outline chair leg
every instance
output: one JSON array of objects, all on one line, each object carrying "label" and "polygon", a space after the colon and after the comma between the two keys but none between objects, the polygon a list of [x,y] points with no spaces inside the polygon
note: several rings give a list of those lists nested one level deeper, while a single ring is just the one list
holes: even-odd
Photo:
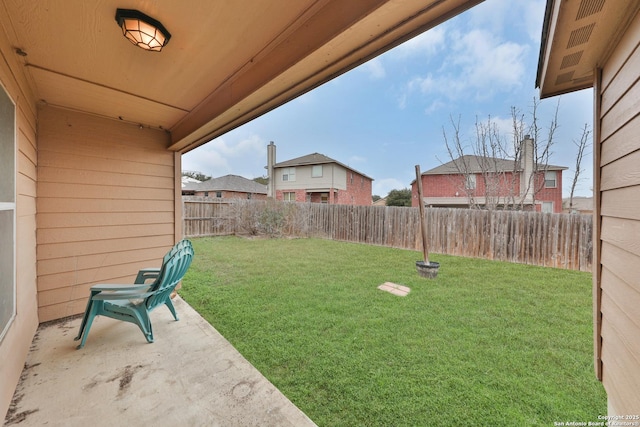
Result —
[{"label": "chair leg", "polygon": [[136,322],[148,342],[151,343],[154,341],[151,322],[148,312],[144,309],[136,310],[134,313],[136,320]]},{"label": "chair leg", "polygon": [[78,334],[74,339],[74,340],[78,340],[82,337],[88,318],[90,312],[92,308],[93,299],[89,298],[87,304],[83,318],[80,327]]},{"label": "chair leg", "polygon": [[169,296],[166,300],[165,305],[167,305],[167,306],[171,312],[175,320],[178,321],[179,319],[178,317],[175,309]]},{"label": "chair leg", "polygon": [[85,315],[87,317],[86,324],[84,327],[84,333],[82,334],[82,338],[80,343],[77,347],[78,350],[84,347],[87,338],[94,319],[97,314],[98,310],[98,305],[95,301],[91,306],[90,310],[88,310],[88,315],[86,312]]},{"label": "chair leg", "polygon": [[149,320],[148,329],[148,334],[146,338],[149,343],[153,343],[154,341],[153,333],[152,329],[152,325],[150,321]]}]

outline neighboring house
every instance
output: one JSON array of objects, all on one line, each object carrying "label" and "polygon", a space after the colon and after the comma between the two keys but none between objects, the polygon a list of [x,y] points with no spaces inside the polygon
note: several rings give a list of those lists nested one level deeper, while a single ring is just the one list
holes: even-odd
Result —
[{"label": "neighboring house", "polygon": [[[425,205],[433,207],[446,207],[467,208],[471,207],[490,208],[516,208],[520,206],[524,209],[552,213],[562,213],[562,171],[568,168],[563,166],[546,165],[543,171],[534,172],[533,159],[533,140],[526,138],[522,165],[514,164],[514,160],[509,160],[471,155],[465,155],[421,174],[424,200]],[[412,206],[419,206],[417,187],[415,179],[412,183]]]},{"label": "neighboring house", "polygon": [[570,205],[570,198],[563,198],[563,213],[573,213],[578,214],[589,215],[593,214],[593,197],[573,197],[571,208]]},{"label": "neighboring house", "polygon": [[214,198],[231,199],[248,199],[265,200],[267,197],[267,186],[237,175],[226,175],[218,178],[213,178],[203,182],[189,183],[182,187],[182,195],[189,195]]},{"label": "neighboring house", "polygon": [[[277,0],[246,2],[194,0],[153,2],[138,0],[64,1],[16,0],[0,2],[0,417],[7,413],[39,324],[83,313],[93,283],[131,283],[138,269],[158,264],[164,253],[183,237],[181,193],[181,156],[270,111],[473,6],[477,1],[443,0],[434,7],[432,0],[396,1]],[[114,17],[119,7],[135,8],[159,21],[173,34],[169,44],[160,52],[146,52],[127,41]],[[49,351],[47,362],[63,355]],[[96,367],[105,361],[96,352]],[[114,418],[103,423],[119,423],[114,412]],[[60,375],[76,375],[70,369]]]},{"label": "neighboring house", "polygon": [[268,147],[269,195],[277,200],[319,203],[357,205],[372,205],[372,178],[322,154],[315,153],[275,164],[275,145],[272,141]]},{"label": "neighboring house", "polygon": [[372,203],[375,206],[386,206],[386,196],[385,198],[381,198],[376,201]]},{"label": "neighboring house", "polygon": [[201,181],[191,177],[183,175],[181,179],[182,187],[183,188],[185,188],[186,185],[196,183],[200,183]]},{"label": "neighboring house", "polygon": [[594,172],[593,273],[594,365],[597,378],[601,380],[608,397],[607,420],[624,425],[638,424],[640,413],[640,295],[640,177],[638,173],[640,158],[640,6],[639,0],[593,1],[547,0],[536,84],[540,87],[541,99],[592,87],[594,104],[593,139]]}]

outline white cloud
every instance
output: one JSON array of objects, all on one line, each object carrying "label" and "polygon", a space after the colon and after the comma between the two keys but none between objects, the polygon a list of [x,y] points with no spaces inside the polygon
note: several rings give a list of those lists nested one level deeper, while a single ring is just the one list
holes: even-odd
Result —
[{"label": "white cloud", "polygon": [[367,161],[368,160],[364,157],[355,155],[349,158],[349,162],[352,163],[366,163]]},{"label": "white cloud", "polygon": [[512,15],[517,15],[517,13],[510,14],[520,7],[519,4],[526,2],[509,0],[492,0],[483,2],[482,4],[468,11],[469,17],[468,21],[471,26],[476,28],[480,27],[491,28],[494,33],[502,33],[505,26]]},{"label": "white cloud", "polygon": [[398,108],[402,110],[404,110],[406,107],[408,94],[407,91],[403,91],[397,96],[397,100]]},{"label": "white cloud", "polygon": [[546,0],[529,0],[525,2],[521,2],[524,9],[523,15],[524,17],[524,25],[527,31],[529,37],[536,45],[540,43]]},{"label": "white cloud", "polygon": [[513,120],[511,117],[507,117],[503,118],[498,116],[494,117],[491,117],[491,121],[496,127],[500,135],[504,136],[507,140],[507,142],[512,140],[514,135]]},{"label": "white cloud", "polygon": [[263,168],[266,163],[266,140],[256,135],[251,135],[236,142],[230,141],[232,138],[218,138],[182,156],[182,170],[198,171],[216,177],[232,174],[253,178],[264,174]]},{"label": "white cloud", "polygon": [[385,178],[373,181],[372,192],[374,195],[378,195],[382,197],[386,197],[391,190],[398,189],[403,189],[408,187],[408,184],[397,179],[393,178]]},{"label": "white cloud", "polygon": [[440,100],[436,100],[430,104],[424,111],[426,115],[433,114],[431,113],[438,112],[448,105]]},{"label": "white cloud", "polygon": [[[457,31],[451,32],[448,39],[449,49],[443,60],[441,70],[434,70],[423,76],[413,77],[406,85],[406,94],[409,96],[414,93],[418,92],[424,95],[436,95],[443,96],[449,99],[463,99],[476,100],[487,99],[499,92],[507,92],[516,88],[520,87],[526,71],[525,60],[529,46],[509,41],[501,41],[488,31],[477,29],[464,33]],[[406,104],[406,98],[402,98]]]},{"label": "white cloud", "polygon": [[540,42],[540,38],[546,2],[545,0],[528,0],[524,1],[502,0],[493,0],[485,2],[469,11],[469,24],[475,28],[486,28],[491,30],[494,34],[505,35],[511,38],[517,37],[520,35],[525,36],[536,45]]},{"label": "white cloud", "polygon": [[386,72],[381,60],[379,56],[365,63],[361,68],[368,73],[371,80],[378,80],[383,78],[386,76]]},{"label": "white cloud", "polygon": [[499,42],[494,35],[487,31],[477,29],[461,35],[454,41],[454,54],[451,58],[451,64],[461,67],[459,77],[468,86],[477,90],[491,90],[497,87],[502,90],[506,90],[519,86],[525,72],[525,55],[528,46],[518,44],[514,42]]},{"label": "white cloud", "polygon": [[441,24],[441,25],[431,29],[409,40],[391,51],[391,57],[399,59],[404,59],[407,57],[417,55],[426,55],[430,56],[434,55],[440,51],[445,47],[446,31],[446,24]]}]

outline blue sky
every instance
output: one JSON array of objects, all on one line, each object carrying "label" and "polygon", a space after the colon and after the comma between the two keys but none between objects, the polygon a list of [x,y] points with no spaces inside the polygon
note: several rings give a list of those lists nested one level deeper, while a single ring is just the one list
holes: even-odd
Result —
[{"label": "blue sky", "polygon": [[[534,99],[538,94],[535,84],[545,0],[487,0],[470,10],[269,113],[262,116],[184,155],[183,170],[197,171],[216,177],[231,174],[252,178],[265,175],[267,144],[272,140],[276,145],[278,162],[317,152],[337,160],[373,178],[373,193],[385,197],[390,190],[408,188],[415,175],[416,163],[424,171],[449,161],[442,130],[452,136],[451,117],[460,122],[463,144],[469,144],[474,140],[476,119],[486,121],[489,116],[500,127],[503,137],[510,138],[511,107],[515,107],[529,119]],[[550,163],[570,167],[563,175],[563,196],[568,197],[570,180],[573,175],[576,149],[573,141],[579,139],[585,123],[592,127],[592,93],[590,89],[540,101],[537,124],[547,129],[557,106],[559,127],[555,136]],[[591,196],[592,180],[592,147],[583,160],[583,173],[575,195]]]}]

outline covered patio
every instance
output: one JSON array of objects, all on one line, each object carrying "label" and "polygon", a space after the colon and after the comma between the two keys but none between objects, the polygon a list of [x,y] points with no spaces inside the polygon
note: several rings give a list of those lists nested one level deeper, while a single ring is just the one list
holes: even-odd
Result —
[{"label": "covered patio", "polygon": [[[200,419],[222,424],[216,396],[227,396],[232,418],[262,413],[286,412],[281,403],[268,403],[278,392],[262,380],[246,380],[244,362],[229,369],[239,369],[238,377],[226,383],[206,382],[195,374],[190,384],[199,389],[197,405],[181,404],[177,394],[193,400],[195,394],[177,391],[190,375],[183,363],[201,369],[206,364],[210,378],[219,377],[220,364],[209,359],[207,348],[175,345],[179,338],[160,340],[151,346],[139,341],[135,331],[125,346],[106,337],[102,345],[96,329],[83,352],[75,352],[68,322],[42,328],[38,325],[83,313],[92,284],[130,284],[139,269],[157,265],[167,250],[182,238],[181,155],[303,94],[477,4],[482,0],[399,1],[285,0],[239,2],[192,0],[178,2],[97,0],[93,1],[0,0],[0,297],[0,414],[7,413],[26,361],[28,368],[17,412],[58,424],[62,415],[75,414],[82,419],[84,407],[90,407],[94,419],[109,421],[143,407],[146,422],[150,413],[168,418],[160,409],[177,407],[187,417],[190,406],[202,412]],[[138,28],[159,37],[147,46],[155,51],[140,49]],[[83,399],[105,386],[99,402],[106,408],[103,413]],[[55,413],[45,406],[68,395],[72,398]],[[117,394],[121,375],[132,375],[126,394]],[[182,321],[176,326],[195,332],[202,333],[202,324]],[[46,366],[60,382],[49,389],[44,384]],[[64,381],[75,382],[83,397],[74,396]],[[299,424],[297,415],[282,415],[282,423]],[[161,361],[171,363],[160,370],[147,367]],[[141,362],[133,361],[133,347],[140,351]],[[158,400],[144,400],[151,389]],[[55,332],[62,335],[51,340],[43,338]],[[80,359],[89,369],[80,374]]]},{"label": "covered patio", "polygon": [[133,425],[248,426],[311,426],[316,425],[262,375],[223,337],[182,299],[178,296],[174,300],[180,319],[177,323],[166,308],[155,310],[152,315],[156,338],[154,344],[148,344],[136,326],[104,317],[97,317],[84,349],[76,350],[77,342],[72,340],[78,331],[81,318],[62,319],[40,325],[26,360],[24,370],[5,421],[7,425],[59,425],[72,426],[128,424]]},{"label": "covered patio", "polygon": [[[168,324],[157,321],[158,341],[151,346],[139,341],[138,331],[125,332],[125,325],[97,324],[84,351],[76,352],[71,339],[77,320],[39,329],[40,324],[83,313],[91,285],[102,283],[131,283],[138,269],[156,265],[168,249],[181,238],[181,155],[303,94],[468,9],[483,0],[299,0],[283,0],[238,2],[197,0],[165,2],[154,0],[0,0],[0,347],[0,414],[8,411],[26,361],[25,387],[15,413],[26,413],[32,423],[66,424],[59,417],[85,417],[84,405],[98,423],[111,424],[141,408],[145,410],[131,419],[149,422],[149,416],[203,417],[193,420],[228,425],[228,419],[250,422],[255,413],[261,414],[256,424],[280,413],[274,423],[298,425],[309,421],[278,396],[278,392],[235,356],[218,354],[218,346],[195,340],[187,346],[180,335],[168,340],[169,330],[187,328],[184,338],[200,333],[212,338],[217,334],[199,321]],[[595,368],[608,393],[610,414],[638,414],[640,407],[640,327],[636,301],[640,301],[638,233],[640,189],[636,163],[640,157],[640,82],[637,65],[640,61],[640,4],[633,0],[547,0],[538,79],[542,98],[594,86],[594,221],[594,336]],[[143,12],[171,32],[170,42],[159,52],[148,52],[128,42],[114,15],[121,8]],[[68,405],[62,413],[49,404],[68,395]],[[84,399],[99,389],[101,410]],[[208,382],[229,371],[238,371],[221,382]],[[62,382],[47,388],[50,377]],[[230,408],[230,412],[218,412],[217,405]]]}]

